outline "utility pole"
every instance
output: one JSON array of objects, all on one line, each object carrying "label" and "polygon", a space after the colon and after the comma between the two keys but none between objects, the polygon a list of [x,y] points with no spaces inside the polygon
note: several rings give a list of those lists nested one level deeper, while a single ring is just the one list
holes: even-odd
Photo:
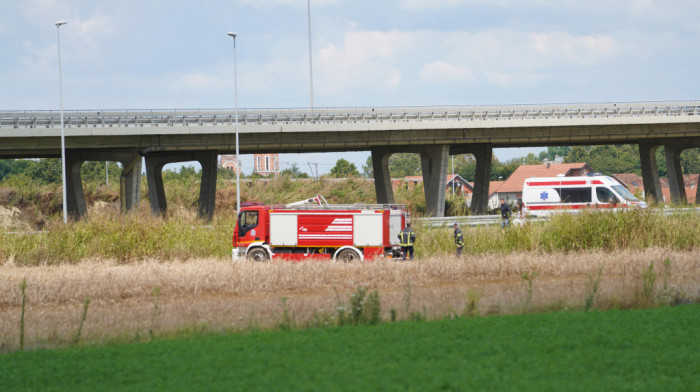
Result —
[{"label": "utility pole", "polygon": [[308,28],[309,50],[309,60],[310,82],[310,108],[312,112],[314,108],[313,87],[313,79],[312,56],[312,49],[311,26],[310,0],[307,0],[308,24]]},{"label": "utility pole", "polygon": [[59,84],[60,106],[61,134],[61,151],[62,173],[63,203],[63,218],[64,224],[67,224],[67,195],[66,162],[65,139],[63,105],[62,82],[61,52],[60,45],[60,26],[66,24],[66,21],[58,21],[55,23],[57,30],[58,63],[59,67]]}]

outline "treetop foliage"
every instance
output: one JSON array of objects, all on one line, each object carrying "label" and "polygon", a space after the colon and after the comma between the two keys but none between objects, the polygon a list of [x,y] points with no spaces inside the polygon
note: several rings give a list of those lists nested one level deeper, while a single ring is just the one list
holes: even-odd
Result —
[{"label": "treetop foliage", "polygon": [[[538,155],[532,154],[502,162],[493,156],[490,179],[494,181],[507,179],[520,165],[542,164],[545,159],[550,160],[560,157],[566,163],[586,163],[595,171],[607,175],[618,173],[633,173],[641,176],[641,166],[638,145],[561,146],[549,147]],[[60,159],[54,158],[45,159],[12,159],[0,160],[0,182],[11,176],[24,176],[41,184],[62,183]],[[422,175],[420,153],[394,153],[389,159],[389,170],[392,178]],[[448,173],[452,173],[452,161],[454,161],[454,172],[468,181],[473,181],[476,169],[476,161],[471,154],[454,155],[448,164]],[[89,161],[83,164],[81,168],[82,181],[92,183],[106,183],[106,162]],[[684,174],[693,174],[700,173],[700,148],[691,148],[682,152],[680,162]],[[360,174],[353,163],[341,158],[331,170],[331,176],[338,177],[359,176]],[[179,172],[164,170],[164,177],[186,180],[198,177],[199,171],[191,166],[182,166]],[[666,160],[663,145],[656,150],[657,166],[661,177],[667,177]],[[118,182],[122,170],[120,163],[108,161],[109,182]],[[284,170],[279,175],[295,178],[308,178],[308,174],[301,171],[296,163]],[[372,159],[370,155],[362,169],[364,175],[369,177],[373,175]],[[235,171],[220,169],[218,174],[223,178],[235,178]]]},{"label": "treetop foliage", "polygon": [[355,164],[350,162],[342,158],[337,161],[335,166],[331,169],[330,174],[334,177],[341,178],[351,176],[359,176],[359,173]]}]

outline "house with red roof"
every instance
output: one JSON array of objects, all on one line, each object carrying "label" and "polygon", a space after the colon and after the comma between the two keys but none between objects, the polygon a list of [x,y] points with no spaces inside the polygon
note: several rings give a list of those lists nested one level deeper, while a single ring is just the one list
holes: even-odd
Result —
[{"label": "house with red roof", "polygon": [[[494,190],[489,186],[489,198],[488,207],[491,209],[499,207],[499,199],[504,198],[506,202],[514,204],[521,198],[525,180],[534,177],[581,176],[593,172],[587,163],[556,163],[547,162],[537,165],[520,165],[510,176],[510,177]],[[497,182],[491,181],[492,184]]]},{"label": "house with red roof", "polygon": [[610,175],[624,186],[632,193],[638,197],[643,198],[644,192],[644,188],[643,181],[642,177],[636,174],[632,173],[618,173]]},{"label": "house with red roof", "polygon": [[[627,188],[634,194],[642,199],[645,197],[643,182],[643,179],[638,175],[631,173],[622,173],[618,174],[613,174],[612,177],[614,178]],[[697,198],[697,194],[698,182],[700,178],[700,174],[683,174],[686,195],[688,203],[694,203]],[[671,201],[670,190],[668,183],[668,178],[660,178],[661,191],[664,199],[663,201],[667,203]]]},{"label": "house with red roof", "polygon": [[[687,202],[691,204],[696,203],[697,199],[697,194],[698,182],[700,178],[700,174],[684,174],[683,176]],[[668,182],[668,178],[660,178],[661,189],[665,203],[670,203],[672,199],[671,199],[669,183]]]}]

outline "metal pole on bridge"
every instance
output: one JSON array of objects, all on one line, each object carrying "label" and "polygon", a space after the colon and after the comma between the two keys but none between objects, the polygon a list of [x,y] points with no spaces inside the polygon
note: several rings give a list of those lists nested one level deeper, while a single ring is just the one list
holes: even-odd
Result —
[{"label": "metal pole on bridge", "polygon": [[311,19],[310,4],[310,0],[307,0],[308,22],[308,27],[309,49],[309,60],[310,82],[310,108],[312,112],[314,108],[313,87],[313,79],[312,56],[312,49],[311,26]]},{"label": "metal pole on bridge", "polygon": [[60,106],[61,134],[61,154],[62,170],[63,206],[62,204],[63,212],[63,218],[64,224],[67,224],[67,207],[66,166],[65,143],[64,121],[63,110],[62,81],[61,55],[60,44],[60,26],[68,23],[62,20],[55,23],[57,30],[58,59],[59,71],[59,84]]},{"label": "metal pole on bridge", "polygon": [[238,214],[240,211],[240,170],[239,145],[238,122],[238,106],[237,83],[237,76],[236,53],[236,33],[232,32],[226,33],[233,38],[234,69],[234,77],[235,111],[235,134],[236,156],[236,166],[237,208],[236,213]]}]

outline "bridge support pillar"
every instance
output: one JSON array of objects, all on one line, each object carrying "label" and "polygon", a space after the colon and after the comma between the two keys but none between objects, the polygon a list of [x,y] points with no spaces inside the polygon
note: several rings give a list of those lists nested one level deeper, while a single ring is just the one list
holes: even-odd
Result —
[{"label": "bridge support pillar", "polygon": [[666,144],[664,147],[666,159],[667,171],[669,187],[670,188],[671,202],[675,204],[687,204],[687,198],[685,190],[685,186],[682,169],[680,162],[680,155],[684,148],[680,146]]},{"label": "bridge support pillar", "polygon": [[167,211],[167,203],[165,195],[162,177],[162,169],[167,163],[190,161],[198,161],[202,167],[202,174],[200,186],[200,191],[198,211],[198,216],[206,220],[212,220],[215,207],[216,185],[217,169],[217,152],[204,152],[153,153],[146,156],[146,169],[149,199],[152,212],[158,215],[165,215]]},{"label": "bridge support pillar", "polygon": [[127,154],[119,159],[115,159],[121,163],[123,168],[120,177],[120,192],[121,210],[123,213],[135,210],[138,206],[140,201],[141,173],[143,160],[140,154],[136,153],[131,154]]},{"label": "bridge support pillar", "polygon": [[435,146],[429,146],[421,148],[421,161],[426,202],[426,216],[443,217],[445,208],[445,184],[449,154],[449,145],[437,145]]},{"label": "bridge support pillar", "polygon": [[395,202],[389,169],[389,159],[392,153],[389,149],[381,148],[371,149],[371,153],[373,168],[373,174],[374,178],[377,203],[382,204],[392,204]]},{"label": "bridge support pillar", "polygon": [[202,171],[200,187],[200,194],[198,210],[198,216],[208,221],[213,219],[215,208],[217,169],[217,152],[205,152],[200,154],[201,158],[198,160],[202,166]]},{"label": "bridge support pillar", "polygon": [[472,198],[471,209],[472,213],[478,215],[484,214],[487,210],[488,206],[490,175],[493,152],[492,145],[488,144],[482,144],[484,145],[474,146],[471,151],[476,160],[476,166],[474,182],[474,194]]},{"label": "bridge support pillar", "polygon": [[120,178],[120,199],[122,212],[128,212],[138,207],[140,195],[141,156],[135,152],[122,152],[108,151],[102,152],[92,151],[66,150],[66,170],[67,206],[68,214],[75,219],[87,215],[87,207],[84,195],[80,171],[83,163],[87,161],[119,161],[123,168]]},{"label": "bridge support pillar", "polygon": [[639,149],[643,183],[646,201],[653,203],[658,203],[663,202],[663,195],[661,191],[661,187],[659,178],[659,174],[656,159],[656,151],[659,145],[643,142],[639,144]]},{"label": "bridge support pillar", "polygon": [[82,185],[81,173],[80,172],[82,165],[86,160],[84,156],[80,151],[70,150],[66,150],[66,175],[65,184],[66,182],[67,212],[68,216],[72,219],[81,218],[87,214],[86,202]]}]

